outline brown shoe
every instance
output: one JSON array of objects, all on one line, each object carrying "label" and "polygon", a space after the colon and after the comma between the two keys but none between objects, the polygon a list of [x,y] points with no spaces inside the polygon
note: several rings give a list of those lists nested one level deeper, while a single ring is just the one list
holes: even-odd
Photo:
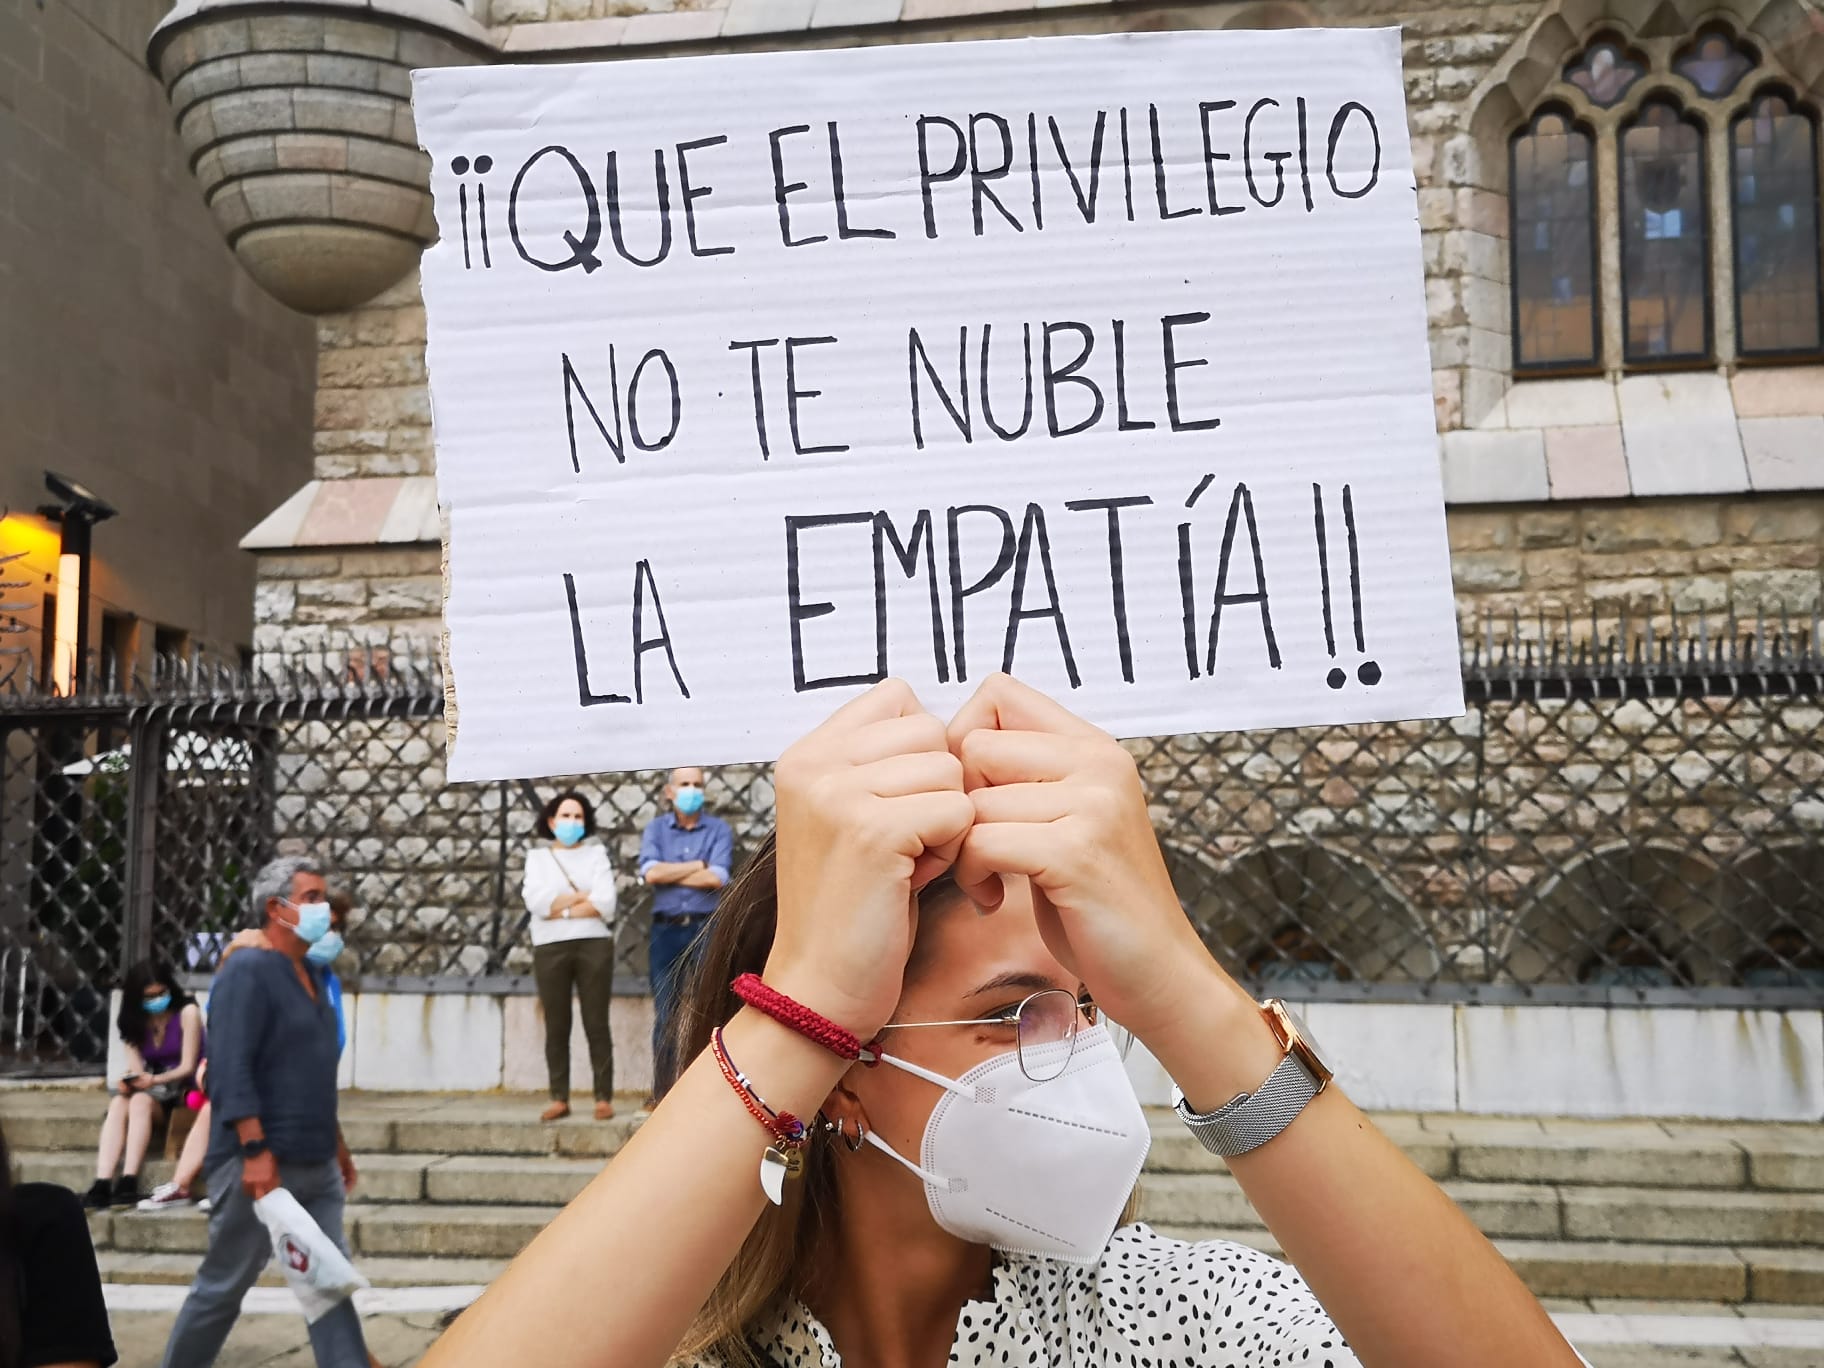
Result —
[{"label": "brown shoe", "polygon": [[563,1119],[570,1114],[570,1108],[568,1103],[564,1101],[554,1101],[541,1113],[540,1122],[549,1123]]},{"label": "brown shoe", "polygon": [[598,1100],[595,1105],[594,1116],[598,1122],[612,1119],[615,1114],[615,1110],[611,1102],[604,1100]]}]

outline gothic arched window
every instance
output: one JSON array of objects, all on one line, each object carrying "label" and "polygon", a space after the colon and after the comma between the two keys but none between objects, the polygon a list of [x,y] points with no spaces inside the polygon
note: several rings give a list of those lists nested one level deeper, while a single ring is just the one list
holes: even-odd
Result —
[{"label": "gothic arched window", "polygon": [[1709,285],[1703,131],[1669,100],[1655,99],[1645,104],[1621,130],[1619,192],[1625,360],[1632,363],[1706,359],[1710,351]]},{"label": "gothic arched window", "polygon": [[1590,366],[1598,361],[1595,166],[1590,132],[1576,125],[1565,108],[1554,106],[1542,110],[1512,142],[1511,172],[1514,198],[1512,258],[1516,361],[1527,367]]},{"label": "gothic arched window", "polygon": [[1731,129],[1731,180],[1738,346],[1744,357],[1817,353],[1824,338],[1821,334],[1818,144],[1815,120],[1779,91],[1760,94],[1735,120]]},{"label": "gothic arched window", "polygon": [[1820,240],[1818,115],[1782,84],[1766,58],[1719,23],[1686,38],[1627,39],[1612,31],[1598,32],[1571,59],[1509,144],[1510,264],[1514,369],[1520,373],[1620,371],[1824,355],[1824,268]]}]

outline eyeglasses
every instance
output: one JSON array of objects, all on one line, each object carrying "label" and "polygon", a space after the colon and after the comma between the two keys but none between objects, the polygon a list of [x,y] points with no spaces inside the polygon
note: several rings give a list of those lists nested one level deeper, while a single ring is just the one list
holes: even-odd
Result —
[{"label": "eyeglasses", "polygon": [[[1100,1010],[1087,994],[1079,996],[1065,989],[1043,989],[992,1016],[976,1019],[888,1024],[881,1031],[938,1027],[981,1027],[1013,1037],[1022,1072],[1034,1082],[1051,1081],[1063,1073],[1073,1055],[1079,1028],[1086,1021],[1091,1028],[1103,1022]],[[1125,1057],[1127,1036],[1122,1032],[1116,1043]]]}]

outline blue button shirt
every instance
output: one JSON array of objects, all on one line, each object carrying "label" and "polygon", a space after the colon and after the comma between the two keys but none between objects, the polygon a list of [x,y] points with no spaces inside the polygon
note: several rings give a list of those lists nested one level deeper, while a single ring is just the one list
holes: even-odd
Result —
[{"label": "blue button shirt", "polygon": [[[732,832],[727,823],[710,814],[700,814],[694,827],[685,829],[674,812],[667,812],[647,825],[642,840],[639,869],[643,880],[652,864],[701,861],[727,884],[732,860]],[[660,916],[705,915],[716,911],[722,889],[698,889],[676,884],[653,885],[652,912]]]},{"label": "blue button shirt", "polygon": [[248,951],[235,955],[215,978],[210,999],[211,1050],[209,1084],[214,1119],[206,1166],[209,1172],[240,1153],[234,1122],[258,1116],[272,1152],[282,1161],[310,1163],[332,1160],[337,1154],[337,1020],[320,967],[305,965],[316,986],[315,998],[306,992],[290,959],[276,951]]}]

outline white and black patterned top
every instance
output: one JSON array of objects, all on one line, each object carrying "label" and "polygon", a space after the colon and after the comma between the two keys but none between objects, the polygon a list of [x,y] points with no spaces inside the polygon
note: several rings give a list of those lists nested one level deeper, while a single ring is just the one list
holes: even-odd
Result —
[{"label": "white and black patterned top", "polygon": [[[1142,1223],[1117,1229],[1098,1264],[1084,1266],[1027,1256],[997,1256],[991,1297],[963,1305],[948,1363],[974,1368],[1192,1368],[1359,1368],[1359,1361],[1294,1268],[1255,1250],[1228,1242],[1189,1243],[1161,1236]],[[840,1368],[842,1361],[826,1330],[803,1304],[793,1299],[753,1332],[753,1343],[779,1368]],[[715,1360],[697,1359],[688,1368],[722,1368]]]}]

